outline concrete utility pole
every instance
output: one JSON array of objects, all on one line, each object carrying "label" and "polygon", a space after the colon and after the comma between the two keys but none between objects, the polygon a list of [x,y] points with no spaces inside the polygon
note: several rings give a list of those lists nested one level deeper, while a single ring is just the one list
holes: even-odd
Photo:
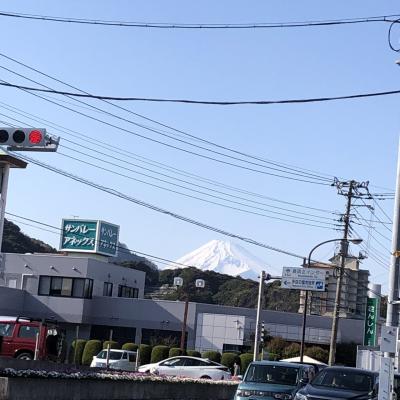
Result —
[{"label": "concrete utility pole", "polygon": [[400,224],[400,142],[399,140],[398,160],[397,171],[396,188],[394,210],[393,219],[392,236],[391,259],[389,275],[388,300],[387,309],[386,325],[390,327],[399,327],[399,304],[395,302],[399,301],[399,278],[400,244],[399,226]]},{"label": "concrete utility pole", "polygon": [[263,292],[263,288],[265,276],[265,272],[263,270],[260,275],[259,285],[258,300],[257,305],[256,324],[255,331],[254,348],[253,361],[257,361],[259,357],[259,332],[260,318],[262,299]]},{"label": "concrete utility pole", "polygon": [[341,295],[343,280],[343,276],[345,272],[345,264],[348,253],[349,240],[348,238],[351,219],[351,214],[352,200],[354,196],[360,197],[364,196],[359,189],[366,189],[368,196],[368,182],[357,182],[353,180],[349,181],[341,181],[335,180],[335,184],[338,189],[338,193],[347,197],[347,201],[345,214],[343,215],[344,229],[343,237],[340,244],[340,265],[338,269],[338,275],[337,279],[335,300],[330,341],[329,362],[328,360],[329,365],[334,365],[335,361],[336,351],[339,316],[341,305]]},{"label": "concrete utility pole", "polygon": [[329,359],[329,365],[334,365],[335,361],[336,346],[338,326],[341,301],[341,291],[343,279],[345,264],[346,259],[348,251],[348,235],[350,220],[351,203],[352,199],[354,181],[350,182],[349,190],[347,196],[347,201],[346,212],[344,216],[344,224],[345,222],[343,239],[340,244],[340,263],[339,274],[337,279],[336,292],[332,325],[330,346]]}]

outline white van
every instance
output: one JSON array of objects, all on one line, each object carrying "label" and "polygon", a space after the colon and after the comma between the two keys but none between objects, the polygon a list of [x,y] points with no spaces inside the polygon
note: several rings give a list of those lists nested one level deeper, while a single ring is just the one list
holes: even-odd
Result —
[{"label": "white van", "polygon": [[[130,371],[134,371],[136,367],[136,358],[137,354],[135,351],[131,351],[115,349],[111,349],[109,356],[109,368],[114,369]],[[90,366],[100,368],[106,368],[107,358],[107,349],[103,349],[97,356],[94,356],[92,362]]]}]

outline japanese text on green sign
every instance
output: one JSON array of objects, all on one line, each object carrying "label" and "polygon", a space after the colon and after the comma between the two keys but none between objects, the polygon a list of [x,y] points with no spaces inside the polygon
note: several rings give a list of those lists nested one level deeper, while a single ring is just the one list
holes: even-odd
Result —
[{"label": "japanese text on green sign", "polygon": [[364,345],[369,346],[376,346],[376,337],[378,309],[378,299],[368,298],[367,301],[367,305],[365,321],[364,338]]}]

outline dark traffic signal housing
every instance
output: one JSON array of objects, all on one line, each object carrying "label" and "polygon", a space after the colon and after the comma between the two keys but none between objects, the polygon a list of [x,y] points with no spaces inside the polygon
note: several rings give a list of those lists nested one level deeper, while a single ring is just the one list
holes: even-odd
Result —
[{"label": "dark traffic signal housing", "polygon": [[8,150],[18,151],[22,150],[27,151],[56,151],[59,142],[59,138],[53,138],[46,134],[46,129],[42,128],[20,128],[0,127],[0,146],[7,146]]}]

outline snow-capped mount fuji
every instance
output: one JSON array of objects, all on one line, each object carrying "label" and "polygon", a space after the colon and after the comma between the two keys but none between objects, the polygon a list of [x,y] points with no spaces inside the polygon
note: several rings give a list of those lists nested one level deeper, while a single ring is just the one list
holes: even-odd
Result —
[{"label": "snow-capped mount fuji", "polygon": [[[219,240],[213,240],[180,258],[175,262],[195,267],[205,271],[211,271],[256,280],[262,270],[265,270],[268,264],[259,259],[240,246],[232,243]],[[166,269],[176,269],[181,267],[176,265],[169,265]]]}]

